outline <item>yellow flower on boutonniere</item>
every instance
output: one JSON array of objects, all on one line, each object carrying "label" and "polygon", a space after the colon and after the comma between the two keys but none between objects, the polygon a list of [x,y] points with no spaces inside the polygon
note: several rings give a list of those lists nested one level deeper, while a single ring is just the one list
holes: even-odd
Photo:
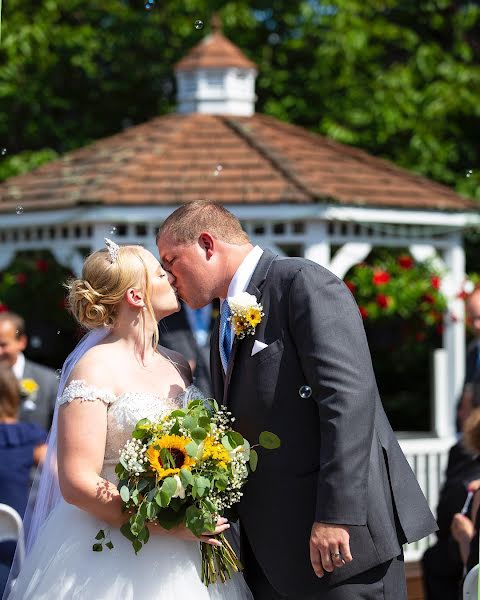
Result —
[{"label": "yellow flower on boutonniere", "polygon": [[34,379],[28,378],[27,379],[23,379],[20,381],[20,385],[21,391],[22,393],[29,396],[35,393],[39,389],[39,385],[38,384]]},{"label": "yellow flower on boutonniere", "polygon": [[236,296],[228,298],[229,306],[232,314],[230,318],[236,335],[240,340],[249,335],[254,335],[256,327],[261,321],[264,315],[262,305],[258,303],[256,296],[243,292]]}]

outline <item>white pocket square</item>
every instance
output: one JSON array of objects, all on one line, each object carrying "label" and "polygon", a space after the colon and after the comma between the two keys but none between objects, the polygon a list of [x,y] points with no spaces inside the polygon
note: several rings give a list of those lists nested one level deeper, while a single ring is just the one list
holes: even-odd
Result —
[{"label": "white pocket square", "polygon": [[255,340],[254,345],[251,352],[251,356],[253,356],[267,347],[267,344],[264,343],[257,340]]}]

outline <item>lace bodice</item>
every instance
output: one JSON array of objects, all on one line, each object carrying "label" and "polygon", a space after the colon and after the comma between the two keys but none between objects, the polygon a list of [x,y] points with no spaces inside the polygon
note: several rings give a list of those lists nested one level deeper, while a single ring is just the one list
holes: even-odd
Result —
[{"label": "lace bodice", "polygon": [[104,462],[101,476],[117,484],[118,480],[113,470],[119,459],[119,450],[123,447],[130,437],[135,425],[140,419],[147,418],[155,420],[165,413],[175,409],[184,407],[191,400],[204,397],[200,390],[192,385],[176,396],[171,398],[161,398],[156,395],[137,392],[127,392],[117,396],[110,390],[98,388],[80,380],[73,380],[65,389],[58,401],[61,405],[77,398],[86,401],[103,401],[107,406],[107,432]]}]

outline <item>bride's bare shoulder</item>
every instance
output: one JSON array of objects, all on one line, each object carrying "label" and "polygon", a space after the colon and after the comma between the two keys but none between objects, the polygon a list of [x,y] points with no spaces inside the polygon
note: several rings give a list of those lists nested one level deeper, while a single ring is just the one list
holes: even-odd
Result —
[{"label": "bride's bare shoulder", "polygon": [[114,389],[116,380],[115,371],[117,372],[120,366],[114,352],[108,351],[108,347],[102,345],[98,345],[88,350],[76,364],[69,377],[67,384],[74,380],[80,380],[96,386]]}]

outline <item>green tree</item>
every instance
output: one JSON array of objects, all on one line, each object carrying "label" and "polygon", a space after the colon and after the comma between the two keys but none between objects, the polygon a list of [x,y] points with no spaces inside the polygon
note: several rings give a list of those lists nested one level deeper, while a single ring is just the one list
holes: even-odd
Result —
[{"label": "green tree", "polygon": [[449,0],[381,0],[332,0],[327,7],[319,2],[305,2],[295,21],[290,17],[279,26],[280,42],[262,64],[261,95],[267,113],[307,126],[342,142],[355,145],[440,181],[456,187],[462,193],[480,197],[480,154],[477,141],[480,134],[480,10],[478,3]]},{"label": "green tree", "polygon": [[[0,59],[0,146],[9,150],[0,169],[0,178],[29,168],[55,155],[174,109],[173,64],[208,33],[211,15],[218,10],[222,18],[225,34],[259,65],[257,109],[357,146],[457,188],[462,193],[480,197],[480,152],[477,141],[480,134],[480,3],[454,0],[274,0],[235,1],[205,0],[157,0],[145,7],[144,0],[10,0],[5,8]],[[203,20],[205,28],[195,29],[195,20]]]}]

